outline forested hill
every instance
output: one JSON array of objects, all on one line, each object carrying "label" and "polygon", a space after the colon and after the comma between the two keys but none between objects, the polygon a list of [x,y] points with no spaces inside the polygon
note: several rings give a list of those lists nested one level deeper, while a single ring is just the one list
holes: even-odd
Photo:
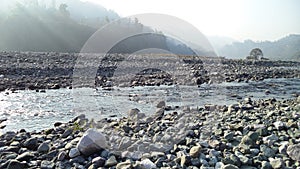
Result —
[{"label": "forested hill", "polygon": [[233,42],[232,44],[228,44],[218,49],[217,50],[219,55],[224,56],[228,58],[244,58],[249,55],[250,51],[255,48],[259,48],[263,51],[264,57],[274,60],[300,60],[300,35],[294,34],[287,36],[276,41],[270,42],[272,41],[255,42],[251,40],[247,40],[243,42]]},{"label": "forested hill", "polygon": [[46,51],[69,52],[78,52],[89,37],[100,27],[120,17],[115,12],[106,10],[105,8],[88,3],[85,3],[78,0],[65,0],[59,1],[61,4],[46,4],[47,0],[42,4],[38,3],[38,1],[27,1],[27,3],[21,1],[13,3],[7,0],[3,0],[3,5],[0,14],[0,51]]}]

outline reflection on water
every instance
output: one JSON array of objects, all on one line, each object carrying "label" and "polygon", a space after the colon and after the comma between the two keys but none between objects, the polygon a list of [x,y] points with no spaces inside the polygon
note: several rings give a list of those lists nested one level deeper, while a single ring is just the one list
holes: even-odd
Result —
[{"label": "reflection on water", "polygon": [[290,98],[295,94],[300,94],[300,79],[269,79],[258,82],[238,83],[234,82],[210,85],[206,84],[199,87],[193,86],[166,86],[123,88],[115,88],[111,91],[103,90],[97,90],[89,88],[85,88],[69,90],[70,89],[48,90],[44,93],[26,90],[7,94],[4,92],[0,93],[0,118],[7,118],[5,131],[24,128],[27,130],[38,130],[52,127],[53,123],[59,121],[66,122],[73,118],[77,112],[80,114],[84,113],[91,117],[97,119],[114,115],[119,116],[126,116],[127,109],[136,108],[147,114],[154,113],[156,109],[155,104],[161,100],[165,100],[167,104],[172,107],[179,106],[183,106],[198,107],[207,104],[215,104],[222,105],[235,103],[245,97],[253,97],[253,99],[261,99],[270,98],[283,99]]}]

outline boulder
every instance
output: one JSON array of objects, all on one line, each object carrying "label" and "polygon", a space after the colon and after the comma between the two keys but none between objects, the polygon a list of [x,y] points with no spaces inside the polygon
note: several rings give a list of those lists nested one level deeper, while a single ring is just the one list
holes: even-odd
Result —
[{"label": "boulder", "polygon": [[103,134],[95,129],[88,129],[81,138],[77,145],[77,148],[82,154],[87,156],[92,154],[102,149],[104,149],[108,147],[107,144],[107,140],[104,134]]}]

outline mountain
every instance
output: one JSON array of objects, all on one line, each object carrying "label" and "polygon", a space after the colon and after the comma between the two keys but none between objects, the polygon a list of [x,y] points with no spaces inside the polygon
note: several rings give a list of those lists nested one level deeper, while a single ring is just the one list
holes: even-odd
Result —
[{"label": "mountain", "polygon": [[228,58],[232,58],[236,59],[240,58],[244,58],[249,55],[250,51],[255,48],[259,48],[263,51],[264,57],[268,58],[272,60],[300,60],[300,35],[298,34],[292,34],[287,36],[276,41],[270,42],[272,41],[255,42],[251,40],[246,40],[243,42],[235,42],[226,45],[217,49],[217,51],[220,56],[224,56]]},{"label": "mountain", "polygon": [[223,36],[209,36],[207,37],[209,41],[217,53],[218,53],[218,51],[224,47],[224,46],[232,44],[234,42],[238,42],[238,41],[232,38]]}]

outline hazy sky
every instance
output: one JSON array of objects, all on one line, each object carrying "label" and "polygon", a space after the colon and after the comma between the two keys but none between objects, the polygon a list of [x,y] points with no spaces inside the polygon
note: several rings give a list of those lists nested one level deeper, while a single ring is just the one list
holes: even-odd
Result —
[{"label": "hazy sky", "polygon": [[85,1],[90,1],[98,3],[107,8],[115,11],[122,16],[128,16],[143,13],[161,13],[175,16],[185,20],[197,27],[200,31],[206,35],[214,35],[231,37],[238,40],[252,39],[253,40],[276,40],[289,34],[300,33],[300,0],[82,0]]}]

